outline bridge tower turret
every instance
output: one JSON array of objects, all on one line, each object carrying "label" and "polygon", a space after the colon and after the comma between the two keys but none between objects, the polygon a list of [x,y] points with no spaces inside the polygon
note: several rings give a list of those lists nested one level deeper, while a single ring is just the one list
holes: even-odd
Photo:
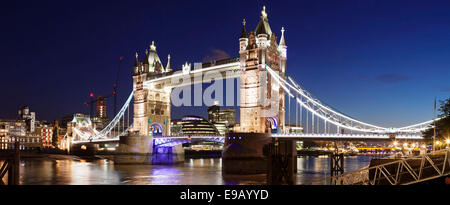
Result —
[{"label": "bridge tower turret", "polygon": [[281,59],[280,64],[281,72],[285,73],[286,69],[287,53],[287,47],[284,35],[285,30],[283,26],[281,30],[281,37],[278,49],[279,49]]},{"label": "bridge tower turret", "polygon": [[150,49],[147,58],[147,60],[149,64],[149,72],[153,75],[157,74],[161,74],[164,70],[164,68],[160,59],[156,51],[156,48],[155,43],[153,40],[151,46],[150,44]]},{"label": "bridge tower turret", "polygon": [[169,53],[168,58],[168,59],[166,67],[164,72],[171,72],[172,70],[170,62],[170,58],[171,58]]},{"label": "bridge tower turret", "polygon": [[243,25],[240,38],[239,39],[239,46],[240,62],[240,66],[241,68],[245,68],[246,54],[246,49],[248,45],[248,37],[245,26],[246,23],[244,18],[242,23]]},{"label": "bridge tower turret", "polygon": [[143,69],[145,73],[148,73],[149,71],[149,65],[148,56],[149,54],[147,48],[145,51],[145,55],[144,60],[142,64],[143,64]]}]

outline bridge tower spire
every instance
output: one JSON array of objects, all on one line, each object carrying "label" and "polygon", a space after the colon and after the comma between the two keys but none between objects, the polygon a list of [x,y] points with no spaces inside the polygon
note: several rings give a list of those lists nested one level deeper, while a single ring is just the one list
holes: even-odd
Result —
[{"label": "bridge tower spire", "polygon": [[166,64],[165,72],[171,72],[172,70],[170,62],[171,56],[170,58],[170,53],[168,56],[167,66]]},{"label": "bridge tower spire", "polygon": [[280,53],[281,58],[280,65],[281,71],[284,73],[286,70],[287,52],[287,47],[284,35],[285,30],[284,27],[282,27],[281,32],[281,36],[279,46],[278,48]]},{"label": "bridge tower spire", "polygon": [[139,73],[140,66],[141,62],[139,62],[138,56],[138,52],[136,52],[135,56],[135,60],[133,68],[133,74],[136,75]]},{"label": "bridge tower spire", "polygon": [[241,69],[244,68],[245,68],[245,64],[246,54],[247,53],[246,49],[248,45],[248,37],[245,26],[246,22],[244,18],[242,24],[243,24],[240,38],[239,39],[239,47],[240,61],[240,65]]},{"label": "bridge tower spire", "polygon": [[145,51],[145,55],[143,63],[143,68],[145,73],[146,71],[146,73],[149,72],[149,59],[148,61],[149,53],[147,49]]}]

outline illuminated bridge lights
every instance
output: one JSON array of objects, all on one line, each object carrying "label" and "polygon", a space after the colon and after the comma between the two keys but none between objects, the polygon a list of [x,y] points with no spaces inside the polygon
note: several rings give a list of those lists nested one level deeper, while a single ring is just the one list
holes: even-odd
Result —
[{"label": "illuminated bridge lights", "polygon": [[[276,138],[297,139],[326,140],[324,139],[338,139],[371,140],[392,140],[391,136],[388,134],[332,134],[316,133],[312,133],[300,134],[293,133],[289,134],[272,134],[272,137]],[[202,140],[207,141],[212,141],[220,143],[224,143],[225,136],[191,136],[190,138],[187,136],[166,136],[162,137],[154,137],[154,145],[157,146],[168,147],[172,147],[180,144],[187,143],[194,141]],[[402,140],[425,140],[421,135],[406,134],[404,135],[399,135],[395,136],[395,139]],[[112,138],[108,139],[100,139],[89,141],[78,141],[73,143],[87,143],[91,142],[95,143],[119,141],[119,138]],[[242,140],[242,135],[237,137],[228,137],[228,140]]]},{"label": "illuminated bridge lights", "polygon": [[[289,138],[310,139],[316,140],[325,139],[346,139],[367,140],[373,139],[378,140],[388,140],[392,139],[390,135],[388,134],[330,134],[316,133],[318,134],[312,133],[307,133],[303,134],[273,134],[272,137],[283,138]],[[406,140],[424,140],[424,138],[420,135],[409,134],[407,135],[399,135],[395,136],[395,139]]]}]

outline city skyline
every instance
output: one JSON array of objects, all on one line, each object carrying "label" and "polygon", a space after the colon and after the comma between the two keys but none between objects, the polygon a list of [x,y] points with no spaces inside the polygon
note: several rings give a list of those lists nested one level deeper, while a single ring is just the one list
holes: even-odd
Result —
[{"label": "city skyline", "polygon": [[[120,56],[124,56],[119,79],[119,108],[132,88],[132,68],[135,51],[142,53],[154,40],[163,63],[167,63],[166,56],[170,54],[173,69],[180,69],[185,60],[191,63],[218,58],[238,56],[240,30],[242,19],[246,19],[248,32],[256,27],[261,7],[265,4],[273,32],[280,36],[281,26],[285,27],[288,50],[287,70],[290,75],[317,97],[340,111],[360,120],[383,126],[403,126],[432,119],[434,96],[441,100],[447,98],[450,88],[445,79],[450,73],[446,66],[450,64],[446,50],[450,42],[446,35],[450,32],[450,28],[444,26],[450,17],[445,16],[445,7],[435,2],[431,4],[374,2],[360,4],[355,1],[344,4],[302,2],[298,3],[286,2],[282,5],[266,1],[242,3],[242,7],[235,7],[233,3],[223,2],[213,6],[203,2],[177,3],[177,8],[169,6],[175,2],[147,5],[142,2],[132,10],[133,2],[120,4],[112,3],[86,6],[82,3],[58,3],[50,5],[31,3],[30,8],[8,5],[5,14],[10,21],[5,22],[7,33],[1,34],[7,46],[0,50],[5,69],[1,79],[2,87],[13,87],[4,91],[6,101],[2,101],[1,117],[16,117],[18,108],[27,105],[36,112],[38,120],[52,120],[76,112],[88,113],[90,109],[83,106],[83,102],[88,101],[89,92],[102,95],[112,92],[112,85],[115,80]],[[173,112],[181,111],[174,118],[194,114],[173,108]],[[199,107],[191,110],[202,112],[202,116],[206,115],[206,107]],[[112,103],[108,102],[108,116],[112,111]],[[237,11],[227,13],[222,11],[227,9]]]}]

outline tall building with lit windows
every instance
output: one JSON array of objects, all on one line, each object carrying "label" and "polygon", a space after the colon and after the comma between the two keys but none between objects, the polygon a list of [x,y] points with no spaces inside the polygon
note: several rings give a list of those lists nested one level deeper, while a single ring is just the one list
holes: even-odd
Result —
[{"label": "tall building with lit windows", "polygon": [[6,149],[11,148],[12,139],[13,135],[15,137],[22,137],[26,136],[27,126],[24,120],[8,119],[0,119],[0,149]]},{"label": "tall building with lit windows", "polygon": [[52,142],[54,127],[49,125],[43,125],[42,129],[41,127],[42,146],[42,147],[47,148],[52,147]]},{"label": "tall building with lit windows", "polygon": [[99,95],[98,97],[97,95],[97,102],[96,109],[97,113],[96,117],[101,118],[106,118],[107,114],[106,110],[107,106],[106,103],[106,99]]},{"label": "tall building with lit windows", "polygon": [[105,127],[106,127],[110,120],[107,116],[107,103],[106,98],[103,97],[99,95],[98,97],[97,95],[96,106],[96,116],[92,118],[91,119],[95,129],[97,130],[101,130]]},{"label": "tall building with lit windows", "polygon": [[6,119],[0,119],[0,136],[25,136],[26,134],[27,126],[24,120]]}]

